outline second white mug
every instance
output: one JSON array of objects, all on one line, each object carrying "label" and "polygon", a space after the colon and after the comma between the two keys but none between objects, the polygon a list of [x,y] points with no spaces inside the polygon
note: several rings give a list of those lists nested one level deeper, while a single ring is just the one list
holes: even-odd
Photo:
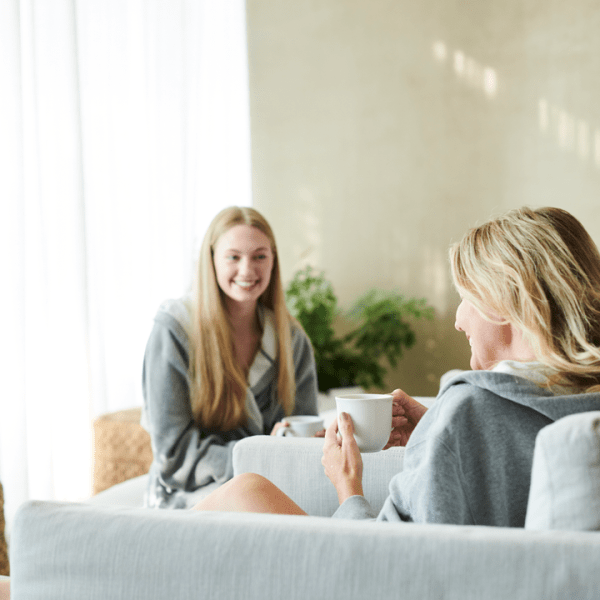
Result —
[{"label": "second white mug", "polygon": [[322,418],[318,416],[308,415],[298,415],[287,417],[284,420],[288,422],[289,426],[278,428],[276,435],[279,436],[312,437],[324,428],[324,422]]}]

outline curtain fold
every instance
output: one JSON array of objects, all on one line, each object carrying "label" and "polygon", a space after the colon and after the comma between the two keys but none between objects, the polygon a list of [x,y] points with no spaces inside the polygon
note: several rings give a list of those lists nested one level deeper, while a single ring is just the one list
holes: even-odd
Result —
[{"label": "curtain fold", "polygon": [[251,205],[249,114],[244,1],[235,0],[1,0],[0,11],[0,229],[2,260],[2,312],[6,321],[1,352],[2,376],[0,402],[0,479],[3,484],[8,522],[20,503],[29,498],[79,500],[90,496],[92,469],[92,420],[99,414],[141,404],[141,370],[144,347],[157,306],[164,298],[180,296],[189,287],[196,254],[207,224],[224,205]]}]

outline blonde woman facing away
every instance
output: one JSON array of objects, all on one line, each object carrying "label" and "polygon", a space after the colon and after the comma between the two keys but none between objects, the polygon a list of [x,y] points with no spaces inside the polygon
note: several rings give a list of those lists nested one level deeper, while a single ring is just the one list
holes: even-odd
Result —
[{"label": "blonde woman facing away", "polygon": [[246,436],[275,433],[286,416],[294,414],[317,414],[317,379],[312,347],[305,333],[286,308],[275,239],[269,224],[257,210],[244,207],[230,207],[220,212],[209,226],[201,247],[194,290],[188,297],[164,302],[157,312],[144,357],[142,422],[151,435],[153,455],[146,498],[146,506],[161,508],[186,508],[232,477],[232,450],[235,442]]},{"label": "blonde woman facing away", "polygon": [[[521,208],[470,230],[450,251],[451,273],[461,301],[456,313],[456,329],[464,333],[471,347],[471,371],[462,372],[445,383],[429,411],[401,390],[394,390],[395,406],[390,444],[406,445],[403,470],[391,480],[389,497],[377,515],[362,494],[362,459],[352,435],[352,420],[342,413],[339,424],[344,440],[337,439],[337,420],[327,429],[322,460],[326,473],[337,490],[340,506],[333,517],[401,522],[407,521],[523,527],[525,520],[535,439],[541,428],[566,415],[600,409],[600,253],[581,223],[566,211],[556,208]],[[232,480],[196,506],[203,510],[238,510],[300,514],[304,512],[274,485],[258,475],[246,474]]]}]

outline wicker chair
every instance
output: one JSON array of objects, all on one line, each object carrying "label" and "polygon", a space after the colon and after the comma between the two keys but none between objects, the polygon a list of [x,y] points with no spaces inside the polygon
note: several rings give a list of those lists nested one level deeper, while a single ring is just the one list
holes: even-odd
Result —
[{"label": "wicker chair", "polygon": [[10,571],[8,553],[7,545],[5,535],[4,503],[2,484],[0,482],[0,575],[6,576],[10,575]]},{"label": "wicker chair", "polygon": [[143,474],[147,473],[152,462],[152,454],[150,436],[140,424],[141,408],[133,408],[126,410],[109,413],[98,417],[94,422],[94,455],[93,494],[96,494],[114,485]]}]

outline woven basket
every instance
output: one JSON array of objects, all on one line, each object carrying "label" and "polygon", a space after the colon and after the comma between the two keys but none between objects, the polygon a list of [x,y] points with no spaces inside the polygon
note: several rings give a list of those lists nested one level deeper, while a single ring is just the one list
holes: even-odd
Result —
[{"label": "woven basket", "polygon": [[3,489],[2,485],[0,482],[0,575],[9,576],[10,572],[7,545],[4,532],[5,532],[4,506]]},{"label": "woven basket", "polygon": [[150,437],[146,430],[140,425],[141,407],[106,414],[97,418],[94,422],[94,469],[93,494],[96,494],[116,484],[137,476],[147,473],[152,462],[152,454]]}]

